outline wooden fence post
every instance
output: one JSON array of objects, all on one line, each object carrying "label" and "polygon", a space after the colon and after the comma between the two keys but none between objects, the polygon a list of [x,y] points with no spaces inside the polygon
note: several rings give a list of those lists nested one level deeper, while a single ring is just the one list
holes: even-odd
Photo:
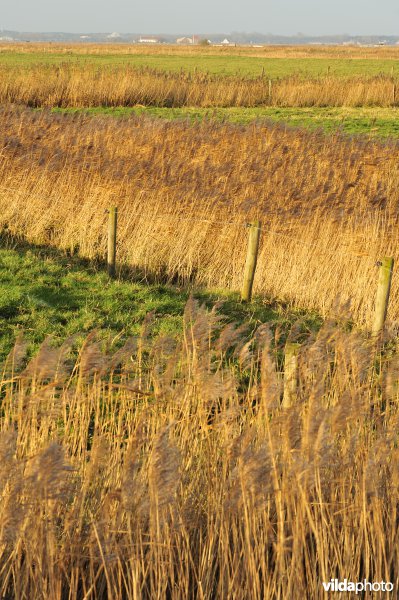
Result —
[{"label": "wooden fence post", "polygon": [[268,86],[268,95],[269,103],[271,106],[272,102],[272,81],[273,80],[269,79]]},{"label": "wooden fence post", "polygon": [[244,302],[250,302],[252,297],[252,291],[255,272],[257,263],[260,235],[260,221],[256,220],[248,224],[249,229],[248,246],[247,253],[241,299]]},{"label": "wooden fence post", "polygon": [[300,348],[300,344],[298,343],[288,342],[285,347],[284,376],[284,387],[282,407],[289,408],[297,398],[298,384],[298,356]]},{"label": "wooden fence post", "polygon": [[115,206],[109,209],[108,236],[108,242],[107,265],[108,275],[112,278],[114,278],[116,273],[116,250],[117,228],[117,216],[118,210]]},{"label": "wooden fence post", "polygon": [[379,273],[377,293],[376,296],[374,321],[372,331],[373,336],[378,336],[382,331],[384,327],[388,307],[394,261],[393,257],[384,257],[377,263],[379,267]]}]

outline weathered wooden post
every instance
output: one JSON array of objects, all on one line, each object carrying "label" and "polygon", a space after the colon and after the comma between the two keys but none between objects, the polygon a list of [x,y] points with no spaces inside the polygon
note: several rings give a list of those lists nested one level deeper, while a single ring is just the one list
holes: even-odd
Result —
[{"label": "weathered wooden post", "polygon": [[268,93],[269,103],[271,106],[272,102],[272,81],[273,80],[269,79],[268,86]]},{"label": "weathered wooden post", "polygon": [[249,230],[248,244],[242,291],[241,296],[241,300],[244,302],[250,302],[252,297],[252,291],[255,272],[257,263],[257,259],[259,247],[260,233],[260,221],[256,220],[248,224]]},{"label": "weathered wooden post", "polygon": [[384,257],[377,263],[379,267],[379,273],[377,293],[376,296],[374,321],[372,331],[373,336],[379,336],[383,330],[386,318],[388,307],[394,261],[393,257]]},{"label": "weathered wooden post", "polygon": [[285,349],[284,374],[284,386],[282,407],[289,408],[295,401],[297,397],[298,385],[298,356],[301,344],[292,342],[287,342]]},{"label": "weathered wooden post", "polygon": [[114,278],[116,273],[116,250],[117,228],[117,216],[118,210],[115,206],[109,209],[108,236],[108,244],[107,265],[108,275],[112,278]]}]

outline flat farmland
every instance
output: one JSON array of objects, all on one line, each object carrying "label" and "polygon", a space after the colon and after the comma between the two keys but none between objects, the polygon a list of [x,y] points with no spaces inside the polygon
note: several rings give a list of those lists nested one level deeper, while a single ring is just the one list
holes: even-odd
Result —
[{"label": "flat farmland", "polygon": [[[343,130],[348,133],[376,132],[384,136],[396,134],[396,109],[399,105],[398,52],[396,48],[347,49],[322,49],[315,51],[291,48],[181,48],[162,46],[155,48],[109,46],[102,50],[97,47],[78,45],[62,49],[56,46],[17,45],[0,47],[0,101],[2,105],[21,104],[32,108],[97,109],[147,107],[151,109],[232,109],[227,118],[240,122],[251,120],[258,115],[312,127],[315,122],[331,132],[342,120]],[[344,115],[347,109],[380,109],[385,112],[374,115],[360,112]],[[380,124],[373,126],[373,118],[380,119]],[[169,117],[171,113],[165,110],[165,117]]]},{"label": "flat farmland", "polygon": [[[300,47],[208,48],[22,44],[0,46],[0,597],[46,600],[203,599],[207,598],[323,600],[323,585],[331,578],[390,582],[398,590],[399,424],[399,208],[398,73],[399,48]],[[257,255],[252,298],[241,299],[242,288]],[[115,273],[106,273],[111,254],[116,213]],[[376,299],[376,288],[390,292],[388,308]],[[384,318],[376,331],[376,305]]]},{"label": "flat farmland", "polygon": [[0,66],[15,66],[28,69],[35,65],[61,66],[66,64],[102,67],[111,66],[149,67],[158,70],[174,72],[186,71],[192,73],[200,71],[216,75],[239,75],[257,78],[263,70],[267,77],[272,79],[296,75],[304,77],[319,77],[329,73],[338,77],[356,76],[399,75],[399,48],[326,48],[314,49],[307,47],[222,48],[216,47],[209,48],[165,46],[149,47],[144,45],[99,47],[87,45],[58,46],[54,44],[48,45],[15,45],[11,46],[2,44],[0,48]]}]

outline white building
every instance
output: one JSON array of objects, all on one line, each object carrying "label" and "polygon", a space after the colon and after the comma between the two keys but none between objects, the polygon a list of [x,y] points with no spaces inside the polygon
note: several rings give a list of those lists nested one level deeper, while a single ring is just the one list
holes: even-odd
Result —
[{"label": "white building", "polygon": [[144,37],[140,36],[139,43],[148,44],[155,44],[160,43],[160,40],[157,38],[152,36],[148,36]]}]

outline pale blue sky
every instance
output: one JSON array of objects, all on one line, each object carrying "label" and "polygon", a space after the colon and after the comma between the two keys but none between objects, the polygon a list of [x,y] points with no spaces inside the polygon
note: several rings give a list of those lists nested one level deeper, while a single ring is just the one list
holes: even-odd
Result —
[{"label": "pale blue sky", "polygon": [[299,32],[312,35],[348,33],[354,35],[381,34],[392,35],[399,34],[399,0],[114,0],[0,0],[0,29],[30,31],[107,32],[188,33],[242,31],[293,35]]}]

